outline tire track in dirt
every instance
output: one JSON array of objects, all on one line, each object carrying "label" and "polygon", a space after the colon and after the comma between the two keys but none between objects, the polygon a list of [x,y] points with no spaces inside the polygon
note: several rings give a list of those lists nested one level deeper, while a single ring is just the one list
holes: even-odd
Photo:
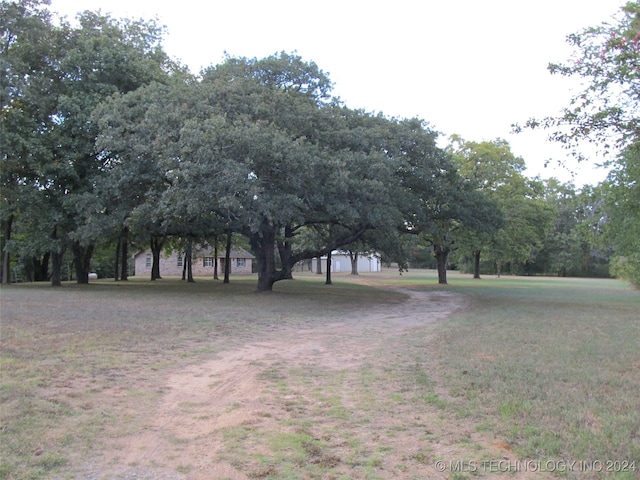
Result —
[{"label": "tire track in dirt", "polygon": [[[221,458],[225,444],[225,431],[241,426],[261,431],[282,429],[282,418],[288,414],[282,410],[282,399],[274,397],[272,375],[295,368],[306,368],[310,371],[347,371],[355,369],[367,362],[381,361],[375,355],[383,344],[391,339],[445,318],[457,309],[464,307],[464,299],[457,294],[443,291],[427,292],[402,290],[408,297],[407,301],[389,307],[363,310],[341,321],[300,329],[286,329],[277,333],[277,337],[247,343],[240,347],[222,352],[206,362],[184,368],[169,375],[166,379],[161,399],[153,408],[143,429],[127,437],[117,439],[118,447],[105,455],[106,465],[81,478],[151,479],[160,478],[198,480],[222,479],[243,480],[249,478],[242,468]],[[305,391],[295,392],[298,401],[305,402]],[[254,443],[252,454],[267,447]],[[109,465],[109,457],[118,459]],[[344,391],[346,398],[352,392]]]}]

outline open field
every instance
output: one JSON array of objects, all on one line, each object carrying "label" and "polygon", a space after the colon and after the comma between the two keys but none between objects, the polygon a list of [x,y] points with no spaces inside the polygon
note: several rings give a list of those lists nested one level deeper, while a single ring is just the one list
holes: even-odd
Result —
[{"label": "open field", "polygon": [[334,275],[332,287],[323,285],[324,276],[298,274],[295,281],[277,283],[272,294],[256,293],[256,278],[235,279],[228,285],[202,278],[192,285],[171,278],[154,282],[134,277],[128,282],[99,281],[85,286],[67,284],[59,289],[37,284],[12,286],[1,289],[0,479],[244,479],[251,478],[350,479],[595,478],[640,479],[640,293],[615,280],[502,277],[474,281],[468,276],[450,273],[450,286],[438,287],[434,271],[412,271],[401,276],[389,270],[380,274]]}]

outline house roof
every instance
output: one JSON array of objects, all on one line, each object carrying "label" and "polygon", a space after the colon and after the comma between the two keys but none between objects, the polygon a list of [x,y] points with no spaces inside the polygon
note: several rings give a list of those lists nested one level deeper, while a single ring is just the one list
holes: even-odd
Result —
[{"label": "house roof", "polygon": [[[231,249],[230,253],[230,258],[250,258],[252,259],[256,257],[252,255],[252,254],[246,251],[241,249],[236,251]],[[217,255],[221,258],[225,257],[225,253],[223,249],[222,254],[220,250],[219,251],[219,255]]]}]

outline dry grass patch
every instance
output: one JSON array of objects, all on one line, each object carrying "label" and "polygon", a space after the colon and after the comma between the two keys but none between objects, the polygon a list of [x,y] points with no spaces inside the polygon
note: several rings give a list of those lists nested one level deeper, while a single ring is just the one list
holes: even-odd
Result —
[{"label": "dry grass patch", "polygon": [[[86,286],[66,285],[60,290],[37,284],[2,288],[0,479],[152,478],[202,480],[213,478],[320,478],[325,479],[472,478],[489,472],[437,471],[437,460],[450,467],[476,465],[497,459],[586,460],[632,460],[640,456],[637,400],[640,396],[638,294],[615,282],[536,279],[489,279],[476,282],[452,274],[450,287],[437,287],[433,272],[389,273],[334,277],[334,286],[324,286],[322,276],[306,275],[299,280],[278,283],[272,294],[257,294],[254,279],[235,280],[229,285],[203,279],[192,285],[168,278],[154,283],[136,278],[127,283],[103,282]],[[555,478],[555,473],[497,472],[511,479]],[[609,472],[613,478],[638,478],[639,464],[634,472]],[[595,472],[564,473],[567,478],[600,478]]]}]

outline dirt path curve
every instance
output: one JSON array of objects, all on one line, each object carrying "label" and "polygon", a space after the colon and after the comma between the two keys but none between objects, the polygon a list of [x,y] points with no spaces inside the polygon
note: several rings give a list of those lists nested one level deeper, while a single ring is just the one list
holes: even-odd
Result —
[{"label": "dirt path curve", "polygon": [[[253,455],[260,453],[269,454],[262,432],[284,432],[287,427],[287,420],[307,417],[314,430],[332,450],[327,454],[318,454],[317,462],[336,465],[336,473],[354,478],[353,459],[350,467],[340,467],[348,454],[346,444],[358,437],[361,450],[374,451],[379,439],[376,431],[397,424],[397,431],[407,433],[388,437],[385,449],[388,453],[374,465],[380,470],[378,478],[410,478],[414,475],[429,474],[429,478],[448,478],[437,474],[427,460],[408,462],[409,458],[420,460],[417,445],[428,419],[398,405],[389,406],[389,413],[359,424],[356,419],[363,410],[362,367],[394,361],[385,346],[403,336],[418,332],[423,336],[425,327],[446,317],[464,305],[463,297],[450,292],[402,290],[409,296],[406,302],[381,309],[366,309],[340,321],[299,329],[285,329],[221,353],[207,361],[175,371],[163,380],[162,394],[156,403],[143,408],[146,418],[137,432],[115,439],[103,458],[87,464],[81,478],[102,479],[182,479],[195,480],[260,478],[274,473],[267,466],[262,472],[256,464],[242,464],[242,447]],[[331,431],[339,429],[342,416],[335,412],[338,400],[340,409],[350,412],[347,420],[354,424],[351,440]],[[393,464],[406,466],[401,476],[397,470],[385,473],[385,467]],[[450,446],[447,435],[439,435],[437,442]],[[418,427],[405,427],[409,416]],[[295,379],[287,378],[292,371]]]}]

